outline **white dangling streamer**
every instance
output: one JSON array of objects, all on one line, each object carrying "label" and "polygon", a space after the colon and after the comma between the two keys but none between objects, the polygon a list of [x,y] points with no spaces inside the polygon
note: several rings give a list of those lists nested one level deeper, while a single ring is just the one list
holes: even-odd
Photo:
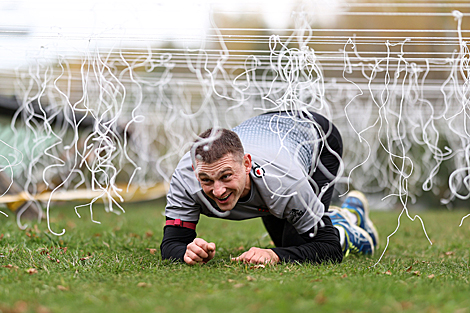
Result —
[{"label": "white dangling streamer", "polygon": [[[49,229],[53,234],[62,235],[65,230],[54,232],[49,215],[53,198],[57,194],[82,188],[95,193],[86,204],[74,207],[78,217],[80,208],[88,207],[93,223],[93,204],[102,199],[108,212],[123,213],[123,196],[136,185],[145,189],[159,182],[168,182],[177,163],[200,132],[210,127],[233,127],[248,118],[265,112],[286,111],[294,118],[294,112],[317,112],[329,118],[340,130],[344,143],[344,152],[338,175],[331,178],[344,193],[353,188],[380,196],[385,206],[400,204],[409,219],[419,219],[427,236],[423,221],[408,211],[420,196],[432,194],[449,208],[455,200],[470,198],[470,130],[468,111],[470,100],[470,54],[462,21],[467,18],[466,7],[458,3],[394,3],[385,5],[380,12],[371,8],[381,4],[361,3],[338,3],[333,11],[329,1],[319,1],[320,9],[305,3],[287,13],[292,27],[262,27],[262,19],[249,19],[253,26],[236,28],[223,25],[235,12],[221,16],[216,5],[207,5],[211,9],[206,25],[195,33],[180,32],[174,37],[163,35],[160,28],[145,30],[145,35],[120,33],[115,37],[107,32],[125,29],[113,26],[104,30],[92,30],[82,25],[73,36],[68,36],[64,27],[59,36],[53,36],[44,28],[45,35],[31,34],[37,40],[52,39],[38,50],[30,51],[28,60],[9,72],[0,70],[2,82],[11,85],[10,96],[16,96],[18,107],[10,116],[8,132],[0,135],[0,170],[31,197],[47,190],[52,193],[49,201],[35,205],[44,205]],[[344,24],[347,20],[367,19],[380,16],[384,21],[397,17],[404,20],[424,18],[454,22],[455,30],[438,26],[434,29],[405,29],[403,25],[392,24],[386,28],[367,23],[363,28]],[[330,134],[321,132],[317,125],[309,123],[319,134],[319,139],[308,144],[332,151],[324,139]],[[16,214],[19,226],[26,227],[21,217],[27,206]],[[86,42],[85,48],[72,47],[73,40]],[[11,185],[0,191],[0,197],[10,194]],[[323,164],[315,163],[313,170],[324,170]],[[316,185],[320,199],[326,189]],[[248,10],[240,15],[253,17],[254,12]],[[283,146],[276,157],[286,152],[287,148]],[[0,33],[10,37],[6,29]],[[273,133],[281,134],[273,125]],[[279,196],[275,187],[271,194]],[[69,46],[61,46],[64,40]]]}]

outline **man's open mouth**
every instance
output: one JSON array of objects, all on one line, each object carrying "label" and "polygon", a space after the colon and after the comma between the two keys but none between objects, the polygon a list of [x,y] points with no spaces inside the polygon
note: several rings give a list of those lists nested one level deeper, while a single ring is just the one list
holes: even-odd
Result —
[{"label": "man's open mouth", "polygon": [[226,197],[222,198],[218,198],[216,199],[220,202],[223,202],[227,200],[230,196],[232,193],[229,193]]}]

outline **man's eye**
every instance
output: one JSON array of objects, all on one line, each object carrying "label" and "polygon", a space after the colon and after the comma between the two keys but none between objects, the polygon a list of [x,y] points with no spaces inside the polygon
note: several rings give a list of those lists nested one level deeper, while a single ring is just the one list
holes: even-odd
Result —
[{"label": "man's eye", "polygon": [[231,174],[226,174],[222,176],[222,179],[226,179],[230,178]]},{"label": "man's eye", "polygon": [[212,181],[210,179],[204,178],[200,180],[204,183],[209,183]]}]

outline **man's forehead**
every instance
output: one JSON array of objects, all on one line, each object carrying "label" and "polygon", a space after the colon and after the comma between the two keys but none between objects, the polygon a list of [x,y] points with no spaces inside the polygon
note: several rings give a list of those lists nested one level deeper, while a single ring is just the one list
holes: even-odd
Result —
[{"label": "man's forehead", "polygon": [[240,162],[237,160],[231,155],[228,155],[212,163],[208,163],[198,160],[196,160],[196,171],[200,174],[207,174],[220,172],[230,170],[232,170],[238,167]]}]

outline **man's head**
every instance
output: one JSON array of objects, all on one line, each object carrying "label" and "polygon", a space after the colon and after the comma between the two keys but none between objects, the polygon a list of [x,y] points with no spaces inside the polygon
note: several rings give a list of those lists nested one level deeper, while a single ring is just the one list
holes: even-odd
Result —
[{"label": "man's head", "polygon": [[203,190],[210,198],[214,200],[222,211],[228,211],[232,209],[240,198],[248,194],[251,186],[250,183],[249,173],[251,170],[251,156],[248,154],[244,154],[243,146],[237,134],[227,129],[208,129],[200,135],[194,144],[196,164],[195,173],[199,182],[200,182]]},{"label": "man's head", "polygon": [[231,153],[233,156],[241,161],[244,155],[244,149],[240,139],[236,133],[230,130],[222,128],[220,129],[216,129],[210,128],[199,135],[199,137],[194,144],[196,157],[198,161],[202,161],[209,164],[214,162]]}]

